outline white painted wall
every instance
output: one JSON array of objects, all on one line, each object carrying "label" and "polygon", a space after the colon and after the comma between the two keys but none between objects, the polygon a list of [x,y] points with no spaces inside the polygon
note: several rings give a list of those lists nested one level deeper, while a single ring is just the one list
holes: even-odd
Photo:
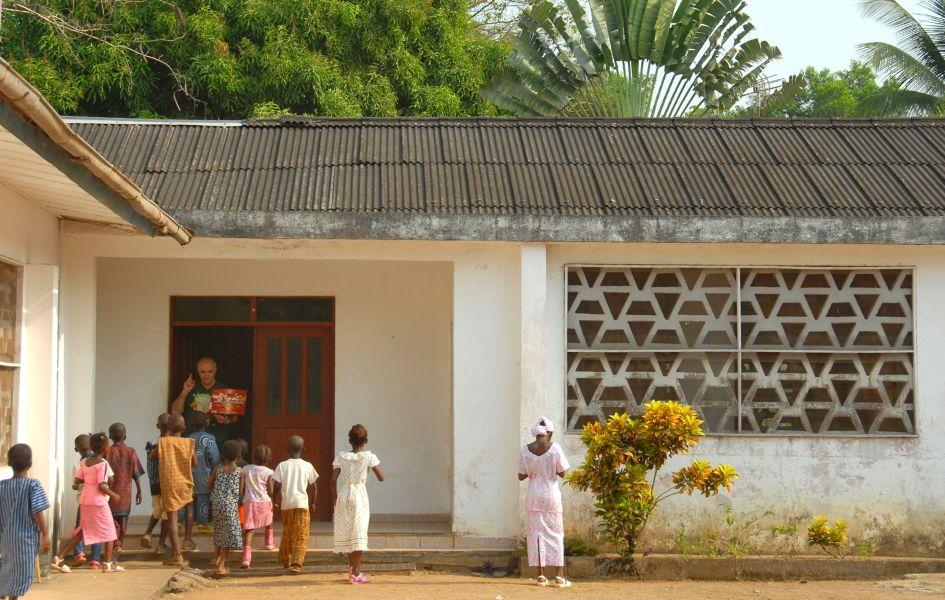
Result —
[{"label": "white painted wall", "polygon": [[[660,546],[681,523],[690,531],[723,525],[722,505],[729,504],[742,514],[758,514],[770,508],[776,513],[767,523],[775,524],[819,513],[848,520],[853,537],[867,536],[887,552],[926,553],[942,551],[945,531],[945,437],[942,432],[945,415],[943,392],[945,388],[945,349],[941,342],[945,326],[945,247],[730,245],[569,245],[549,246],[547,334],[549,355],[547,412],[560,423],[565,413],[565,300],[563,270],[566,263],[609,264],[843,266],[915,266],[917,413],[918,436],[913,438],[707,437],[698,447],[694,455],[714,462],[731,463],[741,475],[733,494],[713,499],[678,497],[660,509],[651,525],[651,544]],[[567,523],[570,530],[588,535],[592,529],[591,498],[565,490]],[[583,448],[578,435],[568,435],[564,443],[570,460],[575,467],[583,457]]]},{"label": "white painted wall", "polygon": [[[32,476],[40,480],[48,494],[53,495],[56,486],[57,462],[56,436],[57,386],[59,263],[59,226],[58,219],[0,183],[0,259],[22,267],[20,331],[20,369],[18,381],[18,404],[15,408],[15,442],[29,443],[33,450]],[[0,464],[6,464],[6,456],[0,458]]]},{"label": "white painted wall", "polygon": [[[123,418],[131,430],[150,436],[154,417],[167,395],[168,295],[180,293],[323,293],[336,295],[338,315],[337,414],[336,443],[341,444],[352,419],[367,420],[372,445],[382,459],[389,480],[370,488],[373,512],[451,512],[454,532],[480,536],[516,535],[519,530],[516,464],[520,434],[520,248],[514,244],[495,243],[197,239],[183,248],[162,240],[107,234],[63,234],[63,319],[68,322],[66,341],[67,436]],[[343,399],[370,397],[375,390],[402,403],[390,403],[391,412],[341,412]],[[367,383],[356,381],[363,373],[360,360],[350,360],[367,352],[375,360],[393,361]],[[147,397],[132,406],[121,406],[114,398],[130,386],[145,390]],[[367,325],[353,322],[365,318],[389,339],[370,337]],[[403,416],[424,413],[408,432]],[[403,281],[424,285],[425,296]],[[397,427],[408,436],[385,435],[384,428],[393,433]],[[136,308],[124,306],[120,299],[136,300]],[[371,425],[374,413],[387,424]]]},{"label": "white painted wall", "polygon": [[188,260],[100,258],[97,265],[96,381],[95,429],[104,430],[115,420],[126,423],[133,445],[143,454],[144,442],[154,436],[154,417],[165,410],[168,388],[169,299],[173,295],[305,295],[334,296],[336,304],[336,348],[335,449],[347,449],[347,430],[358,421],[369,429],[372,450],[380,457],[389,479],[381,485],[371,480],[372,510],[377,513],[449,514],[450,510],[450,441],[450,357],[451,273],[450,264],[423,262]]}]

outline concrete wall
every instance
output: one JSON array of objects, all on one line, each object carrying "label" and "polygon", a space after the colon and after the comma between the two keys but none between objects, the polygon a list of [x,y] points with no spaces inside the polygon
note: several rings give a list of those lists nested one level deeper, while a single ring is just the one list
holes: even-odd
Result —
[{"label": "concrete wall", "polygon": [[[337,296],[337,442],[339,448],[352,421],[362,419],[371,431],[371,444],[381,457],[389,480],[371,486],[372,512],[451,512],[454,532],[480,536],[517,535],[519,484],[514,476],[520,433],[520,249],[516,244],[352,241],[197,240],[184,248],[160,239],[74,232],[63,235],[63,285],[67,295],[62,311],[66,326],[66,436],[125,418],[140,446],[153,429],[153,416],[167,396],[168,327],[167,296],[180,293],[329,294]],[[378,404],[367,411],[342,412],[346,398],[356,403],[372,397],[395,399],[388,412]],[[114,399],[130,386],[147,390],[146,406],[124,406]],[[364,355],[383,365],[365,380]],[[140,303],[137,308],[122,306],[127,298]]]},{"label": "concrete wall", "polygon": [[95,429],[105,430],[112,421],[124,421],[140,454],[146,440],[154,437],[153,418],[165,409],[168,390],[169,299],[173,295],[311,295],[336,297],[335,450],[347,449],[347,430],[358,421],[370,430],[371,448],[381,459],[389,478],[382,486],[373,481],[369,484],[374,513],[448,514],[450,510],[450,405],[450,345],[452,273],[449,263],[411,262],[125,259],[102,258],[97,262],[96,381]]},{"label": "concrete wall", "polygon": [[[33,476],[40,480],[48,493],[53,496],[57,481],[57,442],[55,434],[59,400],[57,383],[59,283],[59,224],[57,218],[0,184],[0,259],[22,267],[20,330],[20,364],[15,412],[14,441],[28,443],[33,449]],[[0,458],[0,464],[5,464],[6,456]]]},{"label": "concrete wall", "polygon": [[[945,291],[945,248],[940,247],[731,245],[550,245],[547,262],[548,290],[547,335],[549,356],[547,413],[560,424],[565,414],[565,298],[563,276],[566,263],[607,264],[842,266],[915,266],[915,282],[917,409],[917,436],[876,438],[757,436],[733,437],[707,437],[697,448],[694,456],[733,465],[741,475],[733,494],[715,498],[677,497],[660,509],[651,525],[649,545],[664,546],[681,524],[690,532],[723,526],[722,506],[730,505],[742,515],[758,515],[771,508],[776,514],[763,522],[766,526],[790,522],[807,523],[809,515],[820,514],[848,520],[852,538],[868,538],[884,552],[923,554],[945,550],[945,437],[941,432],[945,411],[942,392],[945,387],[945,352],[940,341],[945,328],[945,311],[941,299]],[[565,490],[568,529],[586,535],[594,534],[591,498]],[[583,448],[578,435],[567,435],[564,444],[573,466],[583,458]],[[684,462],[676,459],[668,468]]]}]

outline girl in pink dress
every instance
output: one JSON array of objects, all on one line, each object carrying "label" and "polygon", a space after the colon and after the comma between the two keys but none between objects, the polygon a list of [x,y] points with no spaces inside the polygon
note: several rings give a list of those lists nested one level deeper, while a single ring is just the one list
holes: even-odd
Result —
[{"label": "girl in pink dress", "polygon": [[544,566],[556,567],[556,576],[550,584],[555,587],[569,587],[573,584],[565,578],[564,571],[565,558],[564,553],[563,520],[561,494],[558,481],[570,466],[561,447],[551,440],[554,429],[551,420],[542,417],[531,431],[536,440],[521,447],[519,471],[519,480],[529,479],[525,504],[526,518],[526,535],[529,565],[538,569],[537,585],[542,586],[550,585],[544,574]]},{"label": "girl in pink dress", "polygon": [[243,553],[241,567],[245,569],[250,567],[252,558],[251,547],[255,529],[264,528],[266,550],[275,550],[274,538],[272,497],[274,492],[273,470],[268,466],[271,460],[272,451],[269,446],[262,444],[255,448],[253,456],[253,463],[242,468],[245,483],[242,502],[245,519],[242,527],[243,531]]},{"label": "girl in pink dress", "polygon": [[63,558],[81,539],[87,545],[104,543],[102,572],[124,571],[123,567],[112,561],[113,546],[118,536],[109,505],[109,500],[118,501],[121,497],[111,489],[114,479],[114,473],[104,456],[108,449],[108,439],[104,433],[95,433],[90,436],[90,446],[93,456],[81,462],[75,476],[75,483],[83,486],[80,501],[81,510],[79,527],[72,532],[72,537],[52,560],[52,567],[61,572],[69,572],[70,568],[64,563]]}]

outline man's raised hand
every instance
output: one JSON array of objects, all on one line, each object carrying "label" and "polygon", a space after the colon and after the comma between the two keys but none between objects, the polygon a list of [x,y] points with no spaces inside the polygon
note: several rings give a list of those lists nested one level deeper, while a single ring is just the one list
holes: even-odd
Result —
[{"label": "man's raised hand", "polygon": [[195,382],[191,373],[183,384],[182,390],[184,394],[188,394],[195,386]]}]

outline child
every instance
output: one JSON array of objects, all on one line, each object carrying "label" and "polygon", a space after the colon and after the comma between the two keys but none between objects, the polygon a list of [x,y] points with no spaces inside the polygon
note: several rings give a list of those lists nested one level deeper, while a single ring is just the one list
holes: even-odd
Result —
[{"label": "child", "polygon": [[291,436],[287,442],[287,450],[290,458],[280,463],[273,472],[274,490],[277,500],[274,504],[280,506],[284,526],[279,551],[280,562],[294,575],[300,575],[306,552],[309,532],[310,512],[314,510],[317,492],[316,482],[318,475],[312,464],[301,458],[304,447],[304,440],[299,436]]},{"label": "child", "polygon": [[249,443],[245,439],[241,438],[234,438],[240,445],[240,456],[237,461],[237,466],[241,468],[241,469],[249,464],[247,460],[249,457],[250,452]]},{"label": "child", "polygon": [[192,538],[194,520],[203,531],[210,522],[210,514],[211,510],[209,478],[213,470],[220,462],[220,454],[215,437],[206,432],[208,422],[206,413],[199,411],[193,411],[190,416],[190,426],[193,431],[188,437],[194,440],[197,465],[193,470],[194,488],[194,501],[189,505],[186,513],[184,551],[196,549],[196,545]]},{"label": "child", "polygon": [[267,550],[275,550],[274,539],[272,503],[271,499],[274,493],[273,471],[268,467],[271,457],[271,449],[266,445],[258,445],[254,452],[254,463],[243,468],[244,487],[243,502],[243,509],[245,520],[243,527],[244,534],[243,545],[243,553],[241,567],[245,569],[249,568],[251,564],[251,546],[254,533],[256,529],[261,527],[265,528],[265,546]]},{"label": "child", "polygon": [[115,422],[109,428],[109,437],[113,444],[107,450],[106,459],[114,472],[114,483],[111,488],[120,496],[112,500],[109,504],[116,525],[117,537],[115,544],[115,554],[120,556],[131,508],[131,484],[133,480],[136,488],[135,504],[140,505],[142,498],[142,492],[140,482],[140,477],[144,472],[135,450],[131,447],[126,445],[126,428],[121,422]]},{"label": "child", "polygon": [[362,552],[368,550],[367,540],[370,509],[366,486],[368,471],[372,469],[379,482],[385,479],[379,467],[380,461],[373,453],[365,449],[368,440],[366,428],[357,423],[350,430],[348,436],[352,452],[339,452],[332,464],[331,488],[335,508],[333,518],[334,542],[334,553],[348,553],[349,571],[349,582],[353,584],[370,583],[370,578],[361,571],[361,560]]},{"label": "child", "polygon": [[[145,532],[140,539],[141,548],[151,548],[151,535],[156,525],[161,522],[161,528],[158,543],[155,549],[155,553],[160,554],[163,550],[167,533],[165,516],[162,505],[159,472],[159,463],[156,456],[157,443],[147,442],[146,447],[146,466],[151,497],[151,506],[152,512]],[[165,436],[167,432],[167,425],[171,413],[163,413],[157,417],[156,427],[159,432],[159,437]],[[151,458],[153,453],[155,457]]]},{"label": "child", "polygon": [[212,491],[211,496],[213,519],[213,535],[216,552],[215,562],[217,566],[217,577],[229,574],[226,565],[230,549],[242,549],[243,542],[238,511],[240,497],[243,490],[244,482],[241,470],[236,463],[241,453],[241,446],[237,440],[229,440],[223,444],[220,465],[216,466],[210,476],[208,484]]},{"label": "child", "polygon": [[104,560],[102,572],[124,571],[124,568],[112,561],[113,546],[117,538],[115,523],[109,508],[109,500],[118,500],[118,494],[111,489],[114,479],[114,472],[105,458],[108,447],[108,438],[101,432],[90,435],[90,446],[93,456],[80,463],[74,482],[83,485],[83,489],[80,504],[80,527],[72,532],[72,536],[60,550],[59,554],[52,559],[51,567],[61,572],[67,573],[71,570],[61,559],[83,538],[86,544],[104,543],[103,556]]},{"label": "child", "polygon": [[[80,455],[80,461],[76,466],[74,470],[74,477],[80,466],[82,461],[89,458],[93,455],[89,446],[90,435],[86,434],[80,434],[74,440],[74,450]],[[102,544],[94,544],[90,545],[89,562],[89,568],[95,570],[101,570],[101,558]],[[75,553],[73,561],[70,563],[70,567],[77,568],[86,562],[85,545],[81,540],[75,547]],[[73,482],[72,487],[76,492],[76,502],[78,507],[80,501],[83,487]],[[81,510],[79,509],[76,514],[75,527],[79,528],[80,514]]]},{"label": "child", "polygon": [[184,562],[180,547],[177,526],[179,510],[190,504],[193,499],[193,490],[194,486],[192,469],[197,465],[193,439],[181,437],[186,428],[183,417],[179,414],[173,414],[168,418],[167,435],[159,438],[157,450],[153,451],[154,456],[159,462],[159,476],[161,484],[162,509],[167,519],[166,528],[171,547],[171,555],[163,563],[169,566],[183,566]]},{"label": "child", "polygon": [[29,470],[32,465],[32,450],[27,444],[15,444],[7,452],[7,461],[13,472],[13,477],[0,482],[0,555],[3,559],[0,563],[0,596],[13,599],[26,594],[35,578],[35,564],[37,553],[48,553],[51,545],[43,512],[50,506],[46,493],[38,480],[29,477]]}]

